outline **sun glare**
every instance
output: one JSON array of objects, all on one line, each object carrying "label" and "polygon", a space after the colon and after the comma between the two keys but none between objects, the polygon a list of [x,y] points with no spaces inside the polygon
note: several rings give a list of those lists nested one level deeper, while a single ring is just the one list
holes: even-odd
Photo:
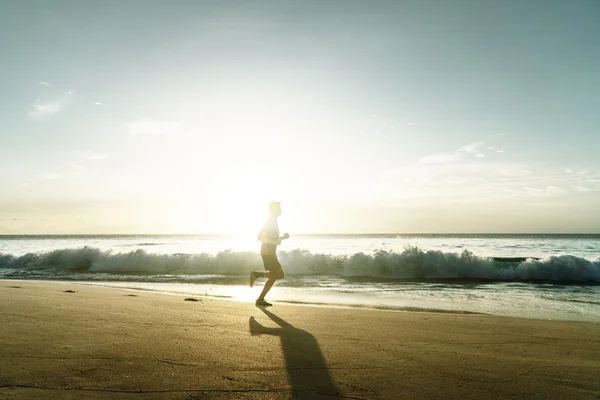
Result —
[{"label": "sun glare", "polygon": [[206,187],[190,183],[180,190],[176,200],[172,200],[171,222],[173,230],[184,233],[203,233],[232,234],[238,236],[255,236],[259,231],[265,218],[268,214],[268,203],[276,198],[260,189],[260,173],[247,168],[243,173],[237,173],[232,169],[226,169],[215,172],[215,177],[219,184],[211,187],[210,193],[206,191]]}]

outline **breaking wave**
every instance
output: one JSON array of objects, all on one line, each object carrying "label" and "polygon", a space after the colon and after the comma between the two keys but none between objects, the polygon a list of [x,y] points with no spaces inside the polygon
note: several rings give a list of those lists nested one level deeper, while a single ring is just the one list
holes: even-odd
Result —
[{"label": "breaking wave", "polygon": [[[353,255],[338,255],[314,254],[302,249],[279,253],[280,260],[288,275],[335,275],[345,277],[423,281],[432,280],[463,280],[580,283],[600,284],[600,259],[593,261],[570,255],[551,256],[543,259],[526,259],[522,261],[500,262],[490,258],[476,256],[470,252],[452,253],[410,247],[401,252],[376,251],[372,254],[357,253]],[[99,275],[144,277],[144,280],[152,280],[151,276],[178,276],[180,281],[189,281],[191,276],[212,275],[243,275],[254,269],[262,269],[262,261],[258,253],[225,251],[215,254],[155,254],[140,250],[123,253],[116,253],[89,247],[76,249],[64,249],[16,256],[0,253],[0,276],[6,278],[66,277],[84,274],[88,277]]]}]

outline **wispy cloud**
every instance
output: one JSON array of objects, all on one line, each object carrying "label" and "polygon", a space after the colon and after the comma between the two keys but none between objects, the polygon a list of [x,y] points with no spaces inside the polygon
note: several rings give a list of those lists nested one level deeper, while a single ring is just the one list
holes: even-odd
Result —
[{"label": "wispy cloud", "polygon": [[169,135],[178,133],[181,131],[181,127],[180,123],[172,121],[157,120],[145,117],[129,123],[128,126],[128,130],[130,134],[135,136],[146,135]]},{"label": "wispy cloud", "polygon": [[590,188],[585,186],[577,185],[570,185],[571,188],[578,192],[589,192],[594,190]]},{"label": "wispy cloud", "polygon": [[[407,165],[390,170],[390,174],[371,178],[376,186],[372,189],[374,193],[381,193],[382,198],[405,199],[444,199],[444,201],[473,202],[491,202],[525,198],[529,202],[534,199],[555,199],[571,198],[582,194],[600,192],[600,170],[585,170],[566,173],[560,168],[528,164],[510,164],[491,161],[487,163],[477,162],[473,157],[459,162],[448,164],[432,163],[428,164],[416,163]],[[393,188],[389,184],[390,180],[394,182]]]},{"label": "wispy cloud", "polygon": [[28,114],[30,117],[38,119],[38,118],[42,118],[50,116],[54,114],[62,109],[62,105],[60,101],[56,100],[53,101],[43,102],[39,99],[36,99],[30,110]]},{"label": "wispy cloud", "polygon": [[482,142],[475,142],[463,146],[456,150],[448,152],[435,154],[426,156],[419,159],[419,163],[431,164],[446,163],[459,161],[469,157],[475,157],[480,158],[485,156],[480,150],[484,143]]},{"label": "wispy cloud", "polygon": [[96,102],[93,104],[98,105],[102,105],[104,104],[100,102]]},{"label": "wispy cloud", "polygon": [[28,114],[31,118],[38,119],[43,119],[49,117],[62,110],[66,108],[70,101],[70,98],[73,92],[69,92],[66,94],[60,95],[48,100],[36,99],[29,110]]},{"label": "wispy cloud", "polygon": [[551,197],[565,195],[571,192],[587,192],[600,190],[600,184],[589,180],[593,173],[586,173],[576,177],[571,174],[543,171],[542,170],[534,171],[528,169],[514,168],[501,168],[498,172],[500,179],[495,179],[493,175],[488,175],[482,184],[502,190],[495,193],[495,197],[515,197],[524,196]]},{"label": "wispy cloud", "polygon": [[50,86],[50,83],[44,81],[40,81],[39,84],[45,86]]},{"label": "wispy cloud", "polygon": [[552,197],[565,194],[567,191],[559,187],[555,186],[545,186],[540,187],[529,187],[515,188],[511,191],[510,189],[504,191],[504,197]]},{"label": "wispy cloud", "polygon": [[482,142],[477,142],[469,144],[463,146],[456,151],[461,152],[468,154],[474,154],[478,153],[480,148],[482,147],[484,143]]}]

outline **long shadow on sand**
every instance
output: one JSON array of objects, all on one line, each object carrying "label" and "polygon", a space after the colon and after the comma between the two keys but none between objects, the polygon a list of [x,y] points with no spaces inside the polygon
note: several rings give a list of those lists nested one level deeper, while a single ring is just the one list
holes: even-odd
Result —
[{"label": "long shadow on sand", "polygon": [[259,309],[280,327],[272,328],[263,326],[251,316],[249,322],[250,334],[255,335],[265,334],[277,336],[280,338],[288,376],[292,392],[292,399],[312,399],[316,398],[331,399],[340,398],[339,391],[329,372],[318,342],[313,335],[306,331],[296,328],[276,315],[263,308]]}]

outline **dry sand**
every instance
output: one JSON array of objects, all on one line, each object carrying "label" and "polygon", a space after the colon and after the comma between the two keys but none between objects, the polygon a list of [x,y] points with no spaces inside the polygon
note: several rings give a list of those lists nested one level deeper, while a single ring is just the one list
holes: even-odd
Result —
[{"label": "dry sand", "polygon": [[0,281],[0,399],[333,399],[338,398],[379,399],[600,399],[600,324],[533,320],[487,316],[397,312],[281,305],[262,310],[251,304],[204,298],[196,302],[174,295],[69,284],[14,281]]}]

